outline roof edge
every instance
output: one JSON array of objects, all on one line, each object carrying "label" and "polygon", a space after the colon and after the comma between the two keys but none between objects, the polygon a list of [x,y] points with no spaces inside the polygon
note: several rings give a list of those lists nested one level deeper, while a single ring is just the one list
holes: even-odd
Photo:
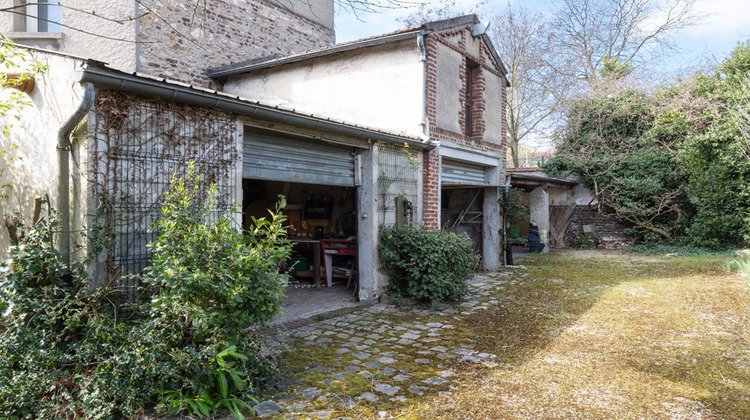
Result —
[{"label": "roof edge", "polygon": [[415,37],[423,32],[421,27],[410,31],[394,34],[341,44],[310,52],[273,59],[258,63],[257,60],[250,60],[243,63],[229,65],[216,68],[209,68],[206,73],[211,79],[216,79],[259,70],[319,57],[325,56],[354,49],[379,45],[396,42]]},{"label": "roof edge", "polygon": [[88,66],[86,69],[73,71],[73,80],[79,83],[91,83],[98,86],[148,97],[155,97],[163,100],[227,112],[244,116],[248,116],[262,120],[295,125],[304,128],[357,138],[401,145],[405,144],[419,150],[432,149],[437,146],[432,142],[386,132],[314,116],[250,101],[216,91],[207,91],[162,80],[157,80],[97,66]]}]

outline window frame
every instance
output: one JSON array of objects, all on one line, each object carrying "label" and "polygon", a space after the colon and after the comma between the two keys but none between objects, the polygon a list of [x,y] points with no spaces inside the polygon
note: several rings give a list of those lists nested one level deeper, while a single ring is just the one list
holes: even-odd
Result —
[{"label": "window frame", "polygon": [[55,0],[31,0],[18,3],[25,5],[23,14],[19,27],[16,32],[21,32],[41,34],[54,33],[60,33],[62,30],[62,8],[59,1]]}]

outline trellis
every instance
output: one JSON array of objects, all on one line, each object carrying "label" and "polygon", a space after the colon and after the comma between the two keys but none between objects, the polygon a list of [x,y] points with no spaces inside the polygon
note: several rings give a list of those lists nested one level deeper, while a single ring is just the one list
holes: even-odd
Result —
[{"label": "trellis", "polygon": [[137,281],[135,275],[140,274],[150,261],[146,245],[158,234],[150,229],[159,216],[162,201],[172,175],[183,175],[189,162],[194,162],[206,185],[217,183],[218,190],[216,215],[230,211],[235,196],[239,135],[234,118],[227,114],[185,105],[153,101],[119,92],[101,91],[97,95],[94,129],[94,140],[91,146],[91,196],[98,201],[96,224],[101,227],[106,243],[106,258],[105,281],[113,280],[133,294]]},{"label": "trellis", "polygon": [[378,153],[378,208],[379,224],[383,226],[394,226],[396,222],[396,209],[395,200],[398,195],[402,196],[412,203],[416,216],[419,203],[419,177],[421,169],[417,155],[411,153],[403,147],[380,146]]}]

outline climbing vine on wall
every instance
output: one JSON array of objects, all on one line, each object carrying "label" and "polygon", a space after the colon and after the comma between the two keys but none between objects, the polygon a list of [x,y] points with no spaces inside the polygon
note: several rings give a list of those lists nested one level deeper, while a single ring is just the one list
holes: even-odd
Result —
[{"label": "climbing vine on wall", "polygon": [[[217,184],[217,216],[230,210],[235,197],[236,185],[236,167],[239,159],[238,132],[235,118],[225,113],[191,106],[153,100],[120,92],[98,90],[95,108],[95,118],[90,149],[90,197],[98,202],[96,220],[106,238],[106,263],[104,268],[107,279],[126,278],[128,274],[139,274],[149,261],[145,245],[155,237],[150,227],[159,215],[159,209],[172,174],[184,175],[189,162],[194,162],[206,185]],[[135,284],[121,284],[132,289]]]}]

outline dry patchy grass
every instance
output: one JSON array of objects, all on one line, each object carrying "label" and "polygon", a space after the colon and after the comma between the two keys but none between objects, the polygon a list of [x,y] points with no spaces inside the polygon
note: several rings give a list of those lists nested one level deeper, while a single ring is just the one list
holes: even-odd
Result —
[{"label": "dry patchy grass", "polygon": [[624,419],[750,419],[750,290],[739,276],[723,272],[719,257],[688,257],[672,258],[633,256],[608,253],[575,253],[563,255],[541,256],[526,260],[528,271],[515,273],[508,282],[498,287],[495,293],[503,302],[494,308],[464,318],[461,327],[474,337],[478,350],[498,354],[499,366],[490,369],[468,368],[461,384],[451,397],[420,401],[418,408],[405,414],[405,418],[537,419],[541,418]]}]

